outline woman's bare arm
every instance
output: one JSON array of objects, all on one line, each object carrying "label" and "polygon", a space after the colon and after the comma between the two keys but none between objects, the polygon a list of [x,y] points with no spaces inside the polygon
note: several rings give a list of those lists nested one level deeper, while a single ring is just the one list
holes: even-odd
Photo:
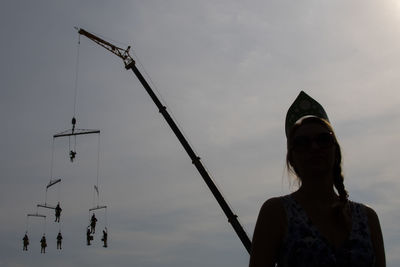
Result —
[{"label": "woman's bare arm", "polygon": [[375,211],[371,208],[367,207],[367,213],[369,226],[371,234],[371,237],[375,254],[376,258],[376,267],[384,267],[386,266],[385,255],[383,237],[379,221],[379,219]]},{"label": "woman's bare arm", "polygon": [[279,251],[286,229],[286,215],[281,200],[278,198],[271,198],[264,203],[259,213],[253,236],[249,267],[273,267],[277,261]]}]

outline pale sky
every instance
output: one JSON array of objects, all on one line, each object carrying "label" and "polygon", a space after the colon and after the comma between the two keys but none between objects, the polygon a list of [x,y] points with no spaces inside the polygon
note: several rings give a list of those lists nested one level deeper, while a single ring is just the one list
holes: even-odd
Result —
[{"label": "pale sky", "polygon": [[[304,90],[324,106],[334,127],[343,151],[345,182],[351,200],[370,205],[378,213],[383,231],[388,266],[400,266],[400,236],[397,225],[400,218],[400,184],[398,180],[398,159],[400,123],[400,74],[400,2],[395,0],[233,1],[160,1],[38,1],[3,0],[0,8],[1,58],[1,88],[0,107],[2,121],[0,167],[2,171],[0,191],[1,225],[0,266],[146,266],[193,266],[248,266],[249,256],[214,198],[176,138],[133,73],[125,70],[119,58],[84,37],[80,37],[79,62],[77,69],[78,34],[73,26],[83,28],[123,48],[129,45],[138,65],[184,133],[243,226],[251,239],[260,206],[268,198],[296,191],[296,182],[286,173],[284,120],[287,109],[300,91]],[[75,82],[77,82],[77,128],[101,130],[99,148],[97,135],[77,137],[77,156],[74,163],[68,161],[68,138],[55,140],[52,165],[52,135],[70,128],[74,109]],[[62,182],[48,191],[47,201],[55,203],[60,200],[62,206],[61,231],[64,237],[63,250],[56,250],[56,238],[59,228],[52,211],[39,209],[39,213],[47,215],[46,224],[39,218],[26,219],[26,214],[36,212],[36,205],[45,201],[45,190],[52,169],[53,178],[61,178]],[[93,205],[93,186],[96,182],[98,148],[100,157],[99,172],[100,204],[107,205],[107,212],[97,211],[98,229],[92,246],[86,246],[85,233],[89,220],[89,210]],[[101,247],[100,233],[106,222],[109,232],[109,248]],[[48,241],[47,254],[41,254],[39,241],[44,230]],[[31,243],[27,252],[22,251],[22,241],[27,225]]]}]

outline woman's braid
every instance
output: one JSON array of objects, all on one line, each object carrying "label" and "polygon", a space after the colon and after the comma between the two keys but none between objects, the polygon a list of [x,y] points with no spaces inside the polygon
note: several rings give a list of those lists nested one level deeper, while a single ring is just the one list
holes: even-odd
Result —
[{"label": "woman's braid", "polygon": [[334,185],[339,195],[340,201],[345,202],[347,202],[348,198],[348,193],[345,188],[344,183],[344,178],[342,173],[341,162],[342,159],[339,145],[337,143],[336,156],[335,163],[333,172],[334,176]]}]

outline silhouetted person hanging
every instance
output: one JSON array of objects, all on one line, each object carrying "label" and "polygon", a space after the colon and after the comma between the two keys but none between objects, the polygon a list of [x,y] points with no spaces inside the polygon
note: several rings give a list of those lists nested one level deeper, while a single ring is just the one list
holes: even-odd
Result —
[{"label": "silhouetted person hanging", "polygon": [[72,133],[74,133],[76,121],[75,117],[73,117],[71,123],[72,121]]},{"label": "silhouetted person hanging", "polygon": [[57,240],[57,249],[63,249],[61,247],[63,236],[62,238],[61,232],[59,232],[56,238]]},{"label": "silhouetted person hanging", "polygon": [[41,245],[41,253],[45,253],[45,250],[47,246],[47,244],[46,240],[45,235],[43,235],[40,241]]},{"label": "silhouetted person hanging", "polygon": [[70,150],[70,154],[69,152],[71,162],[73,162],[74,159],[76,155],[76,151]]},{"label": "silhouetted person hanging", "polygon": [[97,220],[97,217],[96,219],[94,212],[93,215],[92,215],[90,224],[91,228],[91,233],[95,233],[95,228]]},{"label": "silhouetted person hanging", "polygon": [[28,250],[29,240],[28,235],[27,237],[27,233],[26,232],[23,238],[23,250],[26,251]]},{"label": "silhouetted person hanging", "polygon": [[107,227],[105,227],[105,229],[103,231],[103,236],[101,240],[104,243],[103,246],[104,247],[106,248],[107,246],[108,233],[107,232]]},{"label": "silhouetted person hanging", "polygon": [[86,234],[87,240],[87,244],[88,246],[91,245],[90,241],[93,240],[93,236],[91,235],[91,231],[88,225]]},{"label": "silhouetted person hanging", "polygon": [[59,201],[55,209],[55,222],[60,222],[60,217],[62,209],[61,209]]}]

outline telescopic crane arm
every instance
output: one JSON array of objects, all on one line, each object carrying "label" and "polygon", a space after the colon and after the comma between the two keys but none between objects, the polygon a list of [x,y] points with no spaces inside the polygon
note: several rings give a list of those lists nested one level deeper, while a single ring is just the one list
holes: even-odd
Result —
[{"label": "telescopic crane arm", "polygon": [[82,29],[77,29],[78,33],[85,36],[98,44],[116,55],[122,59],[127,70],[131,69],[137,77],[158,108],[160,113],[161,113],[182,145],[207,185],[213,194],[220,206],[223,210],[229,221],[248,252],[250,253],[251,247],[251,242],[249,238],[238,220],[236,215],[234,214],[214,183],[198,157],[195,153],[174,121],[169,114],[165,106],[160,101],[151,88],[136,66],[135,62],[129,54],[130,47],[124,50],[124,49],[117,47]]},{"label": "telescopic crane arm", "polygon": [[132,58],[129,54],[130,46],[127,47],[127,49],[123,49],[116,46],[92,34],[88,32],[83,29],[79,29],[76,27],[74,28],[78,30],[78,33],[85,36],[106,49],[119,57],[124,61],[125,67],[127,67],[130,63],[135,64],[134,60]]}]

